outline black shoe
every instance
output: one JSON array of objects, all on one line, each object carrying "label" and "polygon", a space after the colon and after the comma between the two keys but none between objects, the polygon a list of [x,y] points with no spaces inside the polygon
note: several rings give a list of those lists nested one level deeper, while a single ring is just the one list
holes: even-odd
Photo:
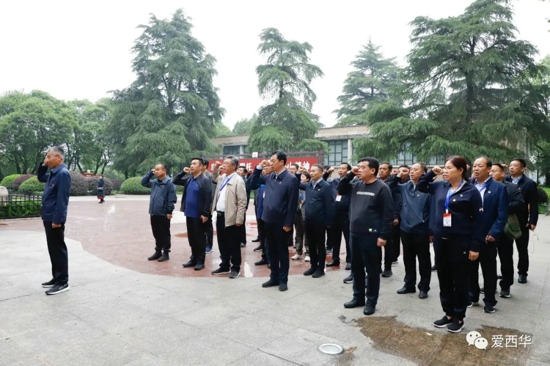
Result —
[{"label": "black shoe", "polygon": [[328,267],[338,267],[340,266],[340,262],[338,262],[333,260],[325,265]]},{"label": "black shoe", "polygon": [[443,316],[441,319],[434,321],[433,325],[438,328],[443,328],[447,326],[452,323],[453,320],[448,318],[447,316]]},{"label": "black shoe", "polygon": [[393,274],[391,270],[384,270],[382,273],[382,277],[388,278],[392,276],[392,274]]},{"label": "black shoe", "polygon": [[367,303],[364,308],[363,313],[365,315],[370,315],[374,314],[375,310],[375,306],[371,304]]},{"label": "black shoe", "polygon": [[466,306],[469,308],[471,308],[475,306],[475,307],[479,306],[479,302],[477,301],[469,301],[468,305]]},{"label": "black shoe", "polygon": [[279,285],[279,291],[286,291],[288,290],[288,286],[286,282],[280,282]]},{"label": "black shoe", "polygon": [[484,307],[484,311],[485,313],[489,313],[490,314],[495,313],[496,310],[493,305],[487,304]]},{"label": "black shoe", "polygon": [[426,299],[428,297],[428,293],[426,291],[422,291],[422,289],[419,294],[419,298],[422,299]]},{"label": "black shoe", "polygon": [[524,284],[527,283],[527,276],[525,275],[519,275],[518,278],[518,283]]},{"label": "black shoe", "polygon": [[252,250],[255,252],[258,252],[263,250],[263,246],[261,245],[260,245]]},{"label": "black shoe", "polygon": [[158,262],[162,262],[167,261],[170,259],[169,256],[168,252],[164,252],[160,258],[159,257]]},{"label": "black shoe", "polygon": [[211,272],[212,275],[214,275],[230,273],[230,270],[228,269],[222,269],[221,267]]},{"label": "black shoe", "polygon": [[305,276],[310,276],[314,274],[316,272],[317,268],[311,267],[311,268],[307,270],[302,274]]},{"label": "black shoe", "polygon": [[239,277],[240,273],[235,270],[232,270],[230,273],[229,278],[231,279],[235,279]]},{"label": "black shoe", "polygon": [[342,281],[346,284],[354,283],[353,282],[353,275],[351,274]]},{"label": "black shoe", "polygon": [[194,267],[198,264],[197,263],[192,261],[187,261],[189,262],[183,264],[181,265],[185,268],[189,268]]},{"label": "black shoe", "polygon": [[347,262],[349,263],[346,263],[345,270],[351,270],[351,263]]},{"label": "black shoe", "polygon": [[365,302],[364,301],[360,301],[354,298],[350,301],[344,304],[344,307],[349,309],[351,308],[355,308],[365,306]]},{"label": "black shoe", "polygon": [[260,238],[258,236],[256,239],[252,240],[252,242],[260,242]]},{"label": "black shoe", "polygon": [[50,289],[45,292],[47,296],[48,295],[55,295],[64,292],[68,291],[70,288],[71,287],[67,284],[62,284],[64,285],[55,285]]},{"label": "black shoe", "polygon": [[464,322],[462,320],[462,322],[457,319],[453,319],[453,320],[451,323],[447,325],[447,329],[448,331],[453,333],[457,333],[461,332],[464,326]]},{"label": "black shoe", "polygon": [[502,280],[503,278],[503,276],[502,275],[498,275],[497,278],[498,280]]},{"label": "black shoe", "polygon": [[241,243],[240,246],[242,248],[246,247],[246,243]]},{"label": "black shoe", "polygon": [[271,279],[266,282],[262,284],[263,289],[264,288],[267,288],[272,287],[279,286],[279,281],[272,279]]},{"label": "black shoe", "polygon": [[435,265],[434,264],[431,268],[432,271],[436,271],[437,270],[437,266]]},{"label": "black shoe", "polygon": [[51,288],[55,286],[55,282],[54,279],[51,279],[50,281],[42,283],[42,287],[45,288]]},{"label": "black shoe", "polygon": [[265,265],[268,264],[268,261],[264,259],[260,259],[262,260],[255,262],[256,267],[257,266],[261,265]]},{"label": "black shoe", "polygon": [[148,259],[149,261],[158,260],[162,255],[161,251],[156,251],[152,256],[148,257]]},{"label": "black shoe", "polygon": [[503,298],[509,298],[511,297],[510,290],[504,290],[504,289],[500,291],[500,297]]},{"label": "black shoe", "polygon": [[194,270],[197,271],[203,270],[205,267],[203,263],[198,263],[194,266]]},{"label": "black shoe", "polygon": [[312,278],[319,278],[325,275],[325,273],[323,269],[318,269],[314,272],[316,273],[313,273]]},{"label": "black shoe", "polygon": [[414,293],[416,292],[416,289],[409,289],[405,286],[404,285],[401,289],[397,290],[397,294],[401,294]]}]

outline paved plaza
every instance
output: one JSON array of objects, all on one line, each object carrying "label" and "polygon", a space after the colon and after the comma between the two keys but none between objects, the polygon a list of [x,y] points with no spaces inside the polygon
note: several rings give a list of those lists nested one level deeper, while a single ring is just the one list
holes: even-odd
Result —
[{"label": "paved plaza", "polygon": [[[206,269],[198,272],[181,266],[190,256],[183,215],[178,211],[172,222],[172,259],[166,263],[148,262],[146,258],[153,253],[154,247],[147,211],[148,197],[114,196],[101,206],[91,197],[71,198],[66,234],[69,251],[70,292],[47,297],[40,285],[52,276],[41,219],[0,220],[0,365],[313,365],[491,365],[550,365],[550,217],[542,216],[529,248],[531,263],[527,285],[513,284],[511,299],[498,298],[497,313],[485,314],[482,306],[467,309],[466,330],[459,334],[451,334],[430,325],[443,315],[439,301],[437,276],[433,271],[429,299],[420,300],[417,294],[397,295],[396,290],[403,286],[404,270],[401,257],[393,269],[394,277],[382,279],[380,297],[376,313],[369,317],[363,316],[362,308],[346,310],[342,304],[352,298],[352,287],[341,282],[350,273],[343,269],[327,269],[327,275],[318,279],[303,276],[302,272],[309,267],[308,263],[292,261],[288,292],[260,288],[270,273],[267,268],[254,266],[261,254],[253,252],[256,233],[252,203],[247,215],[248,245],[243,250],[243,265],[238,279],[209,275],[219,262],[216,238],[213,254],[207,256]],[[466,335],[475,329],[489,342],[485,351],[467,343]],[[341,355],[325,355],[317,349],[323,343],[336,343],[346,349]]]}]

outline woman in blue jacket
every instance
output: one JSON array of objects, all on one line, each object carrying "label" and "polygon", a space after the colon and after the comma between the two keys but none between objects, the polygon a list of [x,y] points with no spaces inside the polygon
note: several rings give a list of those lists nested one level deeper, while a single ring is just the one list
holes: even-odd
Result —
[{"label": "woman in blue jacket", "polygon": [[[473,185],[468,182],[466,176],[467,164],[464,158],[460,156],[455,156],[448,159],[443,169],[436,166],[429,172],[421,177],[418,184],[418,190],[433,195],[434,201],[434,221],[432,226],[435,243],[437,272],[440,285],[440,299],[445,316],[434,322],[434,326],[441,328],[446,327],[449,332],[459,332],[463,329],[466,310],[469,301],[468,296],[469,276],[469,262],[478,259],[480,246],[484,244],[484,237],[481,225],[481,216],[483,212],[483,206],[480,193]],[[443,181],[434,181],[437,175],[443,175]]]}]

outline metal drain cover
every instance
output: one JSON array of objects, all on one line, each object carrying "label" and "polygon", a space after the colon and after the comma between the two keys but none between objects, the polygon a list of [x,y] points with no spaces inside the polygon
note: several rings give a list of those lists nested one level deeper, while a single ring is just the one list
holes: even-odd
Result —
[{"label": "metal drain cover", "polygon": [[326,343],[328,344],[323,344],[318,347],[319,351],[325,354],[332,355],[337,355],[343,353],[344,350],[342,346],[336,344]]}]

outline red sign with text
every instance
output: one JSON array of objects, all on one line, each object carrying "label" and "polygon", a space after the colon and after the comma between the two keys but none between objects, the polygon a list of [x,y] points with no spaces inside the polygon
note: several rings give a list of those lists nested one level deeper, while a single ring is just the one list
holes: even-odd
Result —
[{"label": "red sign with text", "polygon": [[[288,168],[291,164],[297,164],[300,166],[304,166],[305,169],[309,171],[310,167],[314,164],[320,163],[318,157],[291,157],[287,159],[287,163],[286,167]],[[251,169],[255,169],[265,159],[259,158],[243,158],[239,160],[239,166],[245,166],[247,170]],[[211,161],[209,169],[211,171],[213,170],[214,162]]]}]

